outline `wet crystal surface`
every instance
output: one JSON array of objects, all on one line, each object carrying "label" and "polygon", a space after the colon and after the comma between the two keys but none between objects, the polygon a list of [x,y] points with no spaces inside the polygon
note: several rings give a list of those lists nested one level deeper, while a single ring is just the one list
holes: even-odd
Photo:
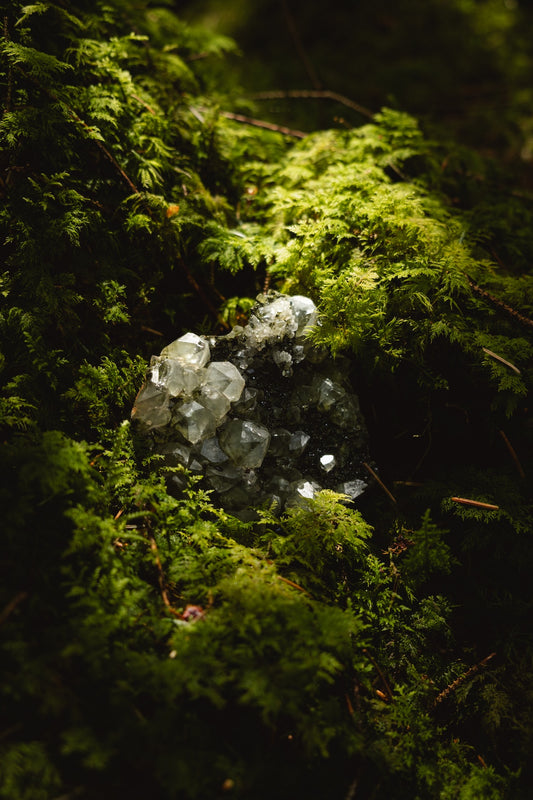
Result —
[{"label": "wet crystal surface", "polygon": [[[269,506],[280,512],[284,507],[308,503],[322,488],[333,489],[353,501],[366,490],[364,462],[369,461],[366,426],[349,380],[349,361],[332,358],[326,349],[312,346],[307,335],[320,322],[313,300],[302,296],[286,296],[274,292],[259,296],[246,327],[237,326],[226,336],[207,337],[188,332],[152,357],[146,381],[138,394],[132,414],[140,438],[148,450],[163,456],[165,465],[181,465],[203,478],[201,484],[212,491],[215,502],[242,518],[252,518],[248,509]],[[179,473],[168,477],[168,491],[178,494],[187,483]]]}]

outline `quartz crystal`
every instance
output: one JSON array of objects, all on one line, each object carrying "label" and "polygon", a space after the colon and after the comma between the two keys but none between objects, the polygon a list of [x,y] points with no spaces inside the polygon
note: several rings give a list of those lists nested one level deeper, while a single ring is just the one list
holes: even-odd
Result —
[{"label": "quartz crystal", "polygon": [[336,464],[336,460],[334,454],[325,454],[320,457],[319,461],[320,467],[324,472],[328,473],[334,468]]},{"label": "quartz crystal", "polygon": [[221,393],[231,402],[238,401],[242,393],[245,386],[245,381],[237,368],[231,363],[227,361],[221,362],[211,362],[206,370],[205,385],[211,387]]},{"label": "quartz crystal", "polygon": [[165,347],[161,353],[161,357],[175,359],[184,364],[194,367],[203,367],[209,361],[210,355],[210,351],[209,346],[206,340],[196,334],[189,332],[184,335]]},{"label": "quartz crystal", "polygon": [[[366,428],[357,399],[349,382],[350,361],[332,358],[326,349],[312,346],[307,335],[319,322],[316,306],[310,298],[272,292],[259,296],[245,327],[236,326],[227,336],[203,337],[190,332],[165,347],[159,356],[152,356],[147,378],[136,399],[132,415],[140,443],[152,453],[160,455],[168,466],[181,465],[202,479],[201,485],[213,492],[213,499],[230,512],[244,519],[255,519],[259,507],[270,507],[280,512],[286,507],[307,505],[321,489],[331,489],[345,496],[347,502],[354,502],[366,489],[364,462],[369,462]],[[172,473],[167,480],[168,491],[177,495],[187,486],[186,474]]]},{"label": "quartz crystal", "polygon": [[221,447],[230,457],[234,463],[240,466],[251,468],[260,467],[266,454],[270,441],[270,432],[263,426],[247,420],[233,420],[221,431],[220,438]]},{"label": "quartz crystal", "polygon": [[149,381],[141,388],[136,398],[132,413],[132,419],[148,428],[155,428],[164,427],[170,421],[171,415],[169,407],[169,391]]},{"label": "quartz crystal", "polygon": [[188,442],[195,443],[214,434],[216,427],[214,415],[206,408],[195,400],[182,405],[179,410],[179,415],[175,426]]}]

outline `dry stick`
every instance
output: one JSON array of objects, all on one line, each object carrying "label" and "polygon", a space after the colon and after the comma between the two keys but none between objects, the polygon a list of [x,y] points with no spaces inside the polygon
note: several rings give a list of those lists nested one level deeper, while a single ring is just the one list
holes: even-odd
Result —
[{"label": "dry stick", "polygon": [[375,660],[372,656],[368,651],[367,648],[363,648],[363,652],[369,659],[377,671],[386,690],[386,695],[391,702],[393,699],[393,695],[390,687],[381,669]]},{"label": "dry stick", "polygon": [[377,482],[385,492],[392,502],[396,504],[397,502],[395,498],[379,477],[369,464],[363,461],[363,465],[367,470],[370,474]]},{"label": "dry stick", "polygon": [[433,703],[433,707],[435,707],[445,699],[461,685],[489,662],[496,655],[495,651],[483,659],[477,664],[471,667],[448,686],[436,697]]},{"label": "dry stick", "polygon": [[18,605],[22,602],[28,597],[28,592],[22,591],[17,594],[4,608],[0,614],[0,625],[2,625],[8,618]]},{"label": "dry stick", "polygon": [[291,98],[300,99],[330,99],[354,110],[360,114],[370,119],[374,119],[374,114],[368,109],[345,96],[329,90],[290,90],[286,91],[268,91],[252,94],[253,99],[262,100]]},{"label": "dry stick", "polygon": [[243,115],[231,112],[220,111],[219,113],[224,117],[239,122],[253,126],[269,130],[296,138],[306,138],[309,134],[298,130],[291,129],[285,126],[276,125],[276,124],[261,120],[256,119]]},{"label": "dry stick", "polygon": [[282,0],[282,5],[284,17],[292,39],[301,60],[310,79],[312,84],[316,90],[321,90],[321,83],[314,67],[305,50],[293,16],[290,11],[286,0]]},{"label": "dry stick", "polygon": [[521,478],[526,478],[525,472],[514,448],[503,430],[500,430],[499,432],[503,440],[506,445],[513,460],[516,466]]},{"label": "dry stick", "polygon": [[467,276],[471,288],[481,296],[487,299],[510,315],[519,322],[524,325],[531,327],[533,327],[533,320],[521,314],[513,308],[480,287],[472,281],[472,279]]},{"label": "dry stick", "polygon": [[470,506],[477,508],[492,510],[500,510],[498,505],[491,504],[484,502],[478,501],[471,499],[459,497],[454,496],[450,499],[455,502],[463,505]]},{"label": "dry stick", "polygon": [[278,578],[290,586],[304,593],[309,596],[310,596],[309,592],[302,587],[296,583],[278,574]]},{"label": "dry stick", "polygon": [[505,359],[501,356],[485,347],[481,349],[488,355],[511,369],[516,373],[520,375],[521,374],[520,369],[510,362]]},{"label": "dry stick", "polygon": [[156,567],[158,572],[158,577],[160,592],[164,604],[168,611],[176,617],[181,618],[181,615],[172,607],[166,590],[164,574],[155,538],[152,532],[148,529],[148,535],[150,543],[150,547],[154,555]]}]

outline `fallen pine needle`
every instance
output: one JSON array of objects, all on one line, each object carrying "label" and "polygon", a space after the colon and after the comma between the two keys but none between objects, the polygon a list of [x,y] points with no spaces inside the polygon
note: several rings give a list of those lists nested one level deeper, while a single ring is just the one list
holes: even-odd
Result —
[{"label": "fallen pine needle", "polygon": [[500,362],[508,367],[518,374],[522,374],[521,373],[520,369],[510,362],[499,355],[492,351],[487,348],[483,347],[482,349],[486,354]]},{"label": "fallen pine needle", "polygon": [[382,481],[376,473],[368,463],[364,462],[363,461],[363,465],[367,470],[370,474],[377,482],[385,492],[392,502],[396,504],[396,499]]},{"label": "fallen pine needle", "polygon": [[492,510],[499,510],[499,506],[471,499],[453,496],[451,500],[457,503],[468,506],[485,509]]}]

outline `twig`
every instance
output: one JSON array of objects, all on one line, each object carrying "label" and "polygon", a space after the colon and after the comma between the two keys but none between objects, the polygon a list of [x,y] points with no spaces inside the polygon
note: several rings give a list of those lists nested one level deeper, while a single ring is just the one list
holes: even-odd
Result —
[{"label": "twig", "polygon": [[488,355],[511,369],[517,374],[521,374],[520,369],[510,362],[505,359],[501,356],[485,347],[481,349]]},{"label": "twig", "polygon": [[470,506],[483,509],[494,510],[499,510],[499,506],[471,499],[453,496],[451,499],[452,501],[463,505]]},{"label": "twig", "polygon": [[235,121],[276,132],[289,136],[302,139],[307,137],[307,133],[297,130],[291,129],[285,126],[276,125],[276,124],[261,120],[256,119],[243,115],[231,112],[220,111],[221,116]]},{"label": "twig", "polygon": [[135,100],[149,111],[152,115],[156,114],[155,110],[149,105],[141,98],[135,94],[132,93],[131,95]]},{"label": "twig", "polygon": [[150,543],[150,547],[152,551],[158,573],[158,579],[161,597],[165,606],[170,613],[176,617],[181,618],[181,616],[171,605],[166,588],[166,584],[163,570],[156,542],[155,538],[152,532],[148,528],[147,532]]},{"label": "twig", "polygon": [[374,114],[368,109],[345,96],[329,90],[290,90],[286,91],[268,91],[252,94],[252,99],[262,100],[291,98],[300,99],[328,99],[350,108],[362,115],[370,119],[374,119]]},{"label": "twig", "polygon": [[366,648],[363,648],[363,652],[369,659],[377,671],[380,677],[384,687],[386,691],[386,695],[389,701],[393,701],[393,695],[390,687],[381,669],[375,660]]},{"label": "twig", "polygon": [[521,478],[526,478],[525,472],[514,448],[503,430],[500,430],[499,432],[516,466],[518,471]]},{"label": "twig", "polygon": [[0,614],[0,625],[2,625],[8,618],[18,605],[22,602],[28,597],[28,592],[22,591],[17,594],[4,608]]},{"label": "twig", "polygon": [[163,333],[152,328],[147,326],[141,325],[140,328],[143,331],[154,334],[155,335],[161,337],[165,336],[164,335]]},{"label": "twig", "polygon": [[282,581],[289,585],[290,586],[300,591],[309,596],[310,596],[309,592],[299,585],[291,580],[280,575],[276,576]]},{"label": "twig", "polygon": [[476,673],[490,661],[496,655],[495,651],[483,659],[477,664],[471,667],[442,691],[439,694],[435,699],[432,706],[435,707],[445,699],[461,685]]},{"label": "twig", "polygon": [[397,502],[395,498],[379,477],[369,464],[363,461],[363,465],[367,470],[370,474],[377,482],[385,492],[392,502],[396,504]]},{"label": "twig", "polygon": [[298,53],[312,84],[316,90],[321,90],[321,83],[314,67],[305,50],[293,16],[290,11],[286,0],[282,0],[282,5],[284,17],[292,39]]},{"label": "twig", "polygon": [[523,315],[501,300],[480,287],[472,281],[472,279],[467,276],[470,287],[479,295],[487,299],[495,305],[503,310],[519,322],[529,327],[533,327],[533,320],[530,318]]}]

